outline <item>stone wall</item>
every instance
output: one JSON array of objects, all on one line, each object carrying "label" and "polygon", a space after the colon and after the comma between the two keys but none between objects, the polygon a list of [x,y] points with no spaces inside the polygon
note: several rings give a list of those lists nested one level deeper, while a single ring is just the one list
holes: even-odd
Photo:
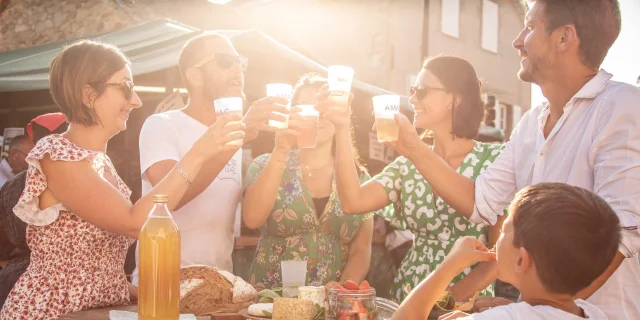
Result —
[{"label": "stone wall", "polygon": [[227,22],[236,20],[237,11],[229,9],[225,6],[215,6],[205,0],[183,0],[179,1],[171,0],[9,0],[7,9],[0,14],[0,52],[13,50],[63,40],[93,36],[135,25],[159,18],[167,18],[175,20],[203,29],[224,29]]},{"label": "stone wall", "polygon": [[46,43],[89,36],[120,29],[136,23],[126,12],[121,9],[121,5],[111,0],[72,0],[68,1],[36,0],[11,0],[5,11],[0,14],[0,52],[18,49]]}]

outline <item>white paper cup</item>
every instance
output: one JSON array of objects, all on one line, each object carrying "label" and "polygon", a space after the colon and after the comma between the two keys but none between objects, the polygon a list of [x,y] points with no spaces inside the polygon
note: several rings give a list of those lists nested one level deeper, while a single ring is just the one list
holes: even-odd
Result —
[{"label": "white paper cup", "polygon": [[392,142],[398,140],[399,128],[395,120],[395,115],[400,113],[400,97],[397,95],[382,95],[373,97],[373,103],[377,136],[379,142]]},{"label": "white paper cup", "polygon": [[334,92],[332,91],[350,92],[353,78],[354,74],[354,69],[346,66],[335,65],[328,68],[328,81],[329,91]]},{"label": "white paper cup", "polygon": [[354,69],[346,66],[335,65],[328,68],[328,90],[329,90],[331,99],[338,105],[345,108],[347,107],[353,79],[354,73]]},{"label": "white paper cup", "polygon": [[[283,295],[287,295],[288,297],[297,296],[298,292],[297,287],[300,287],[305,286],[307,269],[307,260],[286,260],[281,262],[281,271],[283,287]],[[295,287],[297,288],[288,288],[286,287]]]},{"label": "white paper cup", "polygon": [[[279,97],[284,98],[290,101],[291,100],[293,87],[291,85],[282,83],[274,83],[266,85],[267,96],[272,97]],[[286,118],[285,122],[281,122],[272,120],[269,120],[269,126],[280,128],[288,128],[288,115],[280,113],[274,112],[274,114],[282,115]]]},{"label": "white paper cup", "polygon": [[[215,111],[218,116],[232,114],[236,114],[242,117],[243,115],[243,99],[239,97],[233,97],[229,98],[221,98],[214,101],[214,105]],[[242,138],[230,142],[227,144],[233,145],[242,146],[243,142]],[[241,121],[231,122],[228,124],[233,124]]]}]

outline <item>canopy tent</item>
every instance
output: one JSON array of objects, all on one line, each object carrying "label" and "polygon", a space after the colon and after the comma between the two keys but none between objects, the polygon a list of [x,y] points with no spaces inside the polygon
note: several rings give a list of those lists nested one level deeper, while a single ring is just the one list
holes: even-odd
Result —
[{"label": "canopy tent", "polygon": [[[160,19],[129,28],[100,35],[90,38],[115,45],[123,51],[132,62],[132,71],[135,76],[149,74],[176,66],[180,50],[188,40],[202,33],[202,30],[167,19]],[[264,86],[258,84],[265,81],[271,82],[275,80],[293,82],[302,73],[311,71],[326,73],[327,68],[257,30],[218,30],[217,32],[230,38],[240,53],[250,58],[250,67],[247,73],[247,95],[258,97],[264,94]],[[0,92],[16,92],[48,89],[48,72],[51,60],[64,46],[78,39],[71,39],[63,41],[0,53]],[[368,96],[393,93],[361,81],[355,80],[353,84],[354,91],[363,93]],[[496,141],[503,141],[503,134],[501,130],[486,126],[482,126],[481,135]],[[400,102],[405,112],[412,113],[407,97],[403,97]],[[256,60],[258,68],[254,68]],[[267,75],[272,79],[264,79]]]},{"label": "canopy tent", "polygon": [[[123,51],[132,62],[132,71],[134,76],[151,73],[172,67],[176,65],[181,48],[188,40],[202,33],[204,31],[167,19],[159,19],[141,25],[93,37],[91,39],[113,44]],[[66,45],[72,43],[78,39],[74,39],[0,53],[0,92],[39,90],[48,88],[48,70],[52,59]],[[283,55],[284,59],[289,59],[301,64],[307,68],[319,72],[326,72],[327,68],[318,63],[313,61],[271,38],[259,31],[255,30],[236,31],[232,30],[217,30],[216,32],[224,35],[231,39],[234,44],[251,39],[255,41],[261,38],[266,41],[271,50]],[[392,92],[355,80],[354,87],[370,93],[381,94]]]}]

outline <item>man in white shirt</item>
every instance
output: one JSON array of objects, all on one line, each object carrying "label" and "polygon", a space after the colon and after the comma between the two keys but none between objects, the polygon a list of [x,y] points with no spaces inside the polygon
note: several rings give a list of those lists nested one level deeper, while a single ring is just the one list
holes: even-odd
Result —
[{"label": "man in white shirt", "polygon": [[[145,195],[160,181],[164,178],[193,144],[217,119],[213,101],[223,97],[243,97],[244,72],[248,62],[245,57],[240,56],[227,38],[215,33],[206,33],[189,41],[182,50],[179,60],[179,67],[182,79],[189,93],[189,100],[185,109],[152,115],[145,121],[140,136],[140,161],[142,176],[142,191]],[[223,154],[206,165],[196,177],[187,177],[191,185],[172,216],[181,231],[181,266],[204,264],[233,272],[232,257],[234,242],[234,225],[242,189],[242,155],[241,151]],[[284,121],[283,117],[274,115],[273,111],[288,113],[286,107],[287,99],[269,97],[255,101],[245,115],[244,121],[247,127],[245,143],[255,138],[261,130],[271,130],[267,123],[269,119]],[[137,285],[137,266],[132,281]]]},{"label": "man in white shirt", "polygon": [[[620,32],[621,21],[618,0],[532,0],[525,19],[525,27],[513,44],[522,58],[519,76],[522,80],[538,84],[549,102],[534,108],[525,114],[513,132],[511,138],[498,158],[475,182],[456,173],[429,149],[422,146],[413,128],[405,117],[398,116],[401,141],[393,145],[401,154],[410,159],[433,188],[445,201],[473,222],[495,223],[518,190],[533,184],[543,182],[563,182],[591,190],[606,200],[613,208],[620,220],[622,237],[618,252],[607,270],[587,288],[575,297],[585,299],[601,308],[611,319],[629,319],[640,318],[640,265],[635,257],[640,249],[640,235],[638,228],[640,215],[640,89],[628,84],[611,81],[611,75],[598,68]],[[575,266],[578,273],[581,266]]]},{"label": "man in white shirt", "polygon": [[19,173],[27,169],[28,165],[25,160],[26,157],[34,146],[34,145],[30,138],[26,135],[21,135],[13,138],[9,144],[9,153],[8,157],[0,162],[0,187],[13,178]]},{"label": "man in white shirt", "polygon": [[479,261],[497,260],[497,270],[498,278],[513,285],[522,292],[522,302],[496,307],[473,315],[457,312],[441,317],[440,320],[457,319],[489,319],[494,320],[519,319],[534,320],[561,319],[576,320],[580,319],[603,320],[609,319],[599,308],[583,300],[573,298],[578,292],[588,287],[609,265],[616,253],[620,239],[620,221],[611,207],[600,197],[585,189],[561,183],[543,183],[527,187],[519,192],[509,208],[510,215],[505,221],[494,253],[490,252],[482,242],[470,237],[459,239],[445,260],[434,272],[409,294],[395,314],[393,319],[411,320],[416,319],[426,319],[434,306],[453,278],[461,271]]}]

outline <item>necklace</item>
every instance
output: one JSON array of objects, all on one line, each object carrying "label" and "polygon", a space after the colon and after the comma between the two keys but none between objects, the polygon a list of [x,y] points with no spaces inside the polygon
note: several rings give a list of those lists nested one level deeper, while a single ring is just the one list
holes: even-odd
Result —
[{"label": "necklace", "polygon": [[[302,166],[303,175],[304,174],[305,174],[310,177],[311,177],[313,173],[311,172],[316,171],[317,171],[325,169],[329,167],[333,167],[333,163],[329,163],[319,166],[315,167],[307,166]],[[306,170],[306,174],[305,172]]]}]

